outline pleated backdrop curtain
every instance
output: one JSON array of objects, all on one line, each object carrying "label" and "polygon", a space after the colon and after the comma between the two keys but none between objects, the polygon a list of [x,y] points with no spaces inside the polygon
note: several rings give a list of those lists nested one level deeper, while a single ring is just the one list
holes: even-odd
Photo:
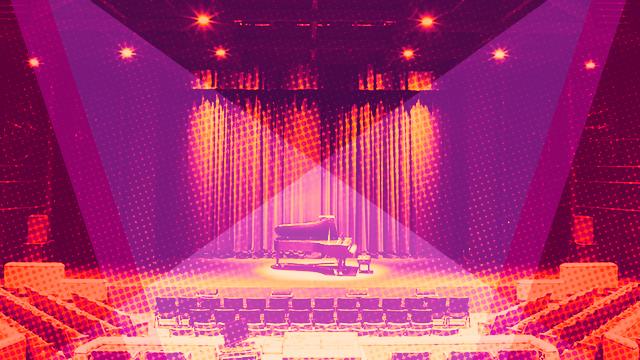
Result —
[{"label": "pleated backdrop curtain", "polygon": [[273,229],[277,224],[315,220],[320,214],[335,214],[341,234],[355,238],[360,251],[376,254],[419,257],[423,240],[413,234],[428,215],[428,210],[437,190],[438,166],[437,129],[428,108],[419,102],[409,106],[401,104],[365,103],[338,110],[331,119],[322,118],[317,101],[310,99],[293,99],[287,102],[262,101],[256,97],[231,102],[217,95],[210,99],[205,98],[193,108],[189,129],[190,201],[197,210],[196,231],[211,242],[207,248],[215,255],[253,254],[261,256],[272,252],[274,237]]}]

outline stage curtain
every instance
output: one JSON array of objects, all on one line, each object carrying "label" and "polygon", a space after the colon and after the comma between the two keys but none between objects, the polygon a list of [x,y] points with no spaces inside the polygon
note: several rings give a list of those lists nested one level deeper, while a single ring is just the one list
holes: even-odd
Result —
[{"label": "stage curtain", "polygon": [[321,214],[336,214],[340,233],[355,238],[360,251],[376,254],[404,256],[419,256],[422,239],[415,234],[425,217],[437,190],[438,164],[437,129],[428,108],[419,102],[409,105],[377,102],[360,104],[338,109],[330,120],[313,99],[294,97],[286,102],[265,101],[255,97],[231,102],[218,95],[195,104],[190,120],[189,135],[190,200],[197,212],[196,231],[211,242],[208,247],[213,255],[230,256],[241,254],[263,256],[271,253],[274,237],[273,229],[277,224],[315,220]]}]

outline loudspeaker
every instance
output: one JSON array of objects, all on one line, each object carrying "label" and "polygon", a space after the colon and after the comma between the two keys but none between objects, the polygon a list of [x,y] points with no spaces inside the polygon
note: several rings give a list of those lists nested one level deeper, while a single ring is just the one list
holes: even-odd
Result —
[{"label": "loudspeaker", "polygon": [[48,215],[39,214],[29,215],[27,222],[28,226],[27,245],[43,245],[49,243],[49,232],[50,226],[49,219]]}]

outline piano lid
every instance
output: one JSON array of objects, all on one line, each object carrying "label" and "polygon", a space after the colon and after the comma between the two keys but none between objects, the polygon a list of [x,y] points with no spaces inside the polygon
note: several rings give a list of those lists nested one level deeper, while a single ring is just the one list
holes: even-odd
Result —
[{"label": "piano lid", "polygon": [[282,239],[315,240],[329,240],[338,238],[338,232],[334,215],[321,215],[317,221],[299,223],[283,224],[276,226],[274,230],[277,235]]}]

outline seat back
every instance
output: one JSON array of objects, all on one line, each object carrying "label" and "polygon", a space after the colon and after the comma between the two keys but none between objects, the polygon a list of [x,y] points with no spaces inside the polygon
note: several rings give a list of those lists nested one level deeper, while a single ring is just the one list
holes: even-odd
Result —
[{"label": "seat back", "polygon": [[412,323],[421,324],[429,324],[433,322],[432,315],[432,311],[429,309],[413,309],[415,310],[411,310],[411,321]]},{"label": "seat back", "polygon": [[212,318],[212,310],[208,309],[190,309],[189,312],[189,317],[192,323],[194,322],[201,323],[207,323],[211,322]]},{"label": "seat back", "polygon": [[540,359],[540,355],[537,350],[514,350],[506,351],[502,350],[504,351],[499,351],[498,356],[498,360],[536,360]]},{"label": "seat back", "polygon": [[96,350],[91,352],[89,358],[91,360],[131,360],[132,358],[131,354],[127,351],[122,350],[116,351],[100,351]]},{"label": "seat back", "polygon": [[244,319],[248,324],[258,324],[262,322],[261,319],[261,311],[263,310],[257,309],[242,309],[239,311],[239,315],[240,319]]},{"label": "seat back", "polygon": [[340,324],[353,324],[358,322],[358,311],[356,310],[344,309],[338,309],[337,312],[337,322]]},{"label": "seat back", "polygon": [[432,318],[442,318],[446,314],[447,308],[446,298],[434,296],[430,296],[425,298],[426,307],[432,310]]},{"label": "seat back", "polygon": [[388,310],[384,313],[386,313],[386,321],[389,323],[404,323],[408,322],[408,311],[406,310]]},{"label": "seat back", "polygon": [[449,298],[448,313],[453,314],[468,314],[469,312],[469,298],[467,297],[451,297],[453,298]]},{"label": "seat back", "polygon": [[393,353],[392,356],[392,360],[429,360],[430,358],[430,353],[426,352],[422,352],[418,353]]},{"label": "seat back", "polygon": [[194,297],[179,297],[177,303],[178,301],[178,308],[179,312],[184,314],[188,313],[190,309],[197,308],[198,304],[198,298]]},{"label": "seat back", "polygon": [[309,298],[293,298],[291,301],[291,308],[297,310],[309,310],[312,308],[311,303],[311,299]]},{"label": "seat back", "polygon": [[221,302],[220,298],[211,296],[200,296],[198,300],[198,307],[200,308],[212,310],[217,309],[221,307]]},{"label": "seat back", "polygon": [[375,297],[364,297],[360,299],[359,298],[360,309],[374,310],[379,308],[380,300],[379,298]]},{"label": "seat back", "polygon": [[215,311],[214,309],[215,321],[218,323],[227,323],[231,322],[235,320],[236,312],[234,309],[216,309]]},{"label": "seat back", "polygon": [[382,323],[383,321],[383,311],[381,310],[363,310],[362,313],[362,321],[365,323]]},{"label": "seat back", "polygon": [[405,309],[411,310],[416,309],[424,309],[427,307],[426,306],[424,298],[412,297],[410,298],[405,298],[404,301],[404,305]]},{"label": "seat back", "polygon": [[310,310],[290,310],[289,313],[289,322],[292,324],[309,324],[310,322]]},{"label": "seat back", "polygon": [[286,322],[285,319],[285,314],[286,314],[285,310],[279,309],[266,309],[264,313],[264,320],[265,324],[281,324]]},{"label": "seat back", "polygon": [[330,310],[323,309],[313,310],[313,317],[314,323],[321,324],[330,324],[334,323],[334,312],[332,309]]},{"label": "seat back", "polygon": [[383,298],[382,301],[382,308],[385,310],[398,310],[402,309],[402,299],[400,298]]},{"label": "seat back", "polygon": [[337,309],[347,310],[350,309],[355,309],[357,308],[358,300],[357,298],[343,297],[337,299],[336,306]]},{"label": "seat back", "polygon": [[238,310],[243,308],[243,298],[224,298],[223,301],[223,305],[224,309],[231,309]]},{"label": "seat back", "polygon": [[156,300],[156,313],[173,313],[177,312],[178,308],[177,305],[177,301],[175,298],[171,297],[157,297]]},{"label": "seat back", "polygon": [[246,301],[246,309],[251,309],[264,310],[266,307],[266,299],[264,298],[247,298]]},{"label": "seat back", "polygon": [[493,356],[488,352],[452,352],[450,355],[449,360],[493,360]]},{"label": "seat back", "polygon": [[145,355],[145,359],[148,360],[186,360],[186,356],[181,352],[147,352]]},{"label": "seat back", "polygon": [[288,297],[273,297],[269,298],[269,308],[272,309],[278,309],[287,310],[289,307],[290,302],[290,298]]},{"label": "seat back", "polygon": [[314,303],[313,305],[314,309],[334,309],[335,305],[335,301],[334,298],[316,298],[314,299]]}]

